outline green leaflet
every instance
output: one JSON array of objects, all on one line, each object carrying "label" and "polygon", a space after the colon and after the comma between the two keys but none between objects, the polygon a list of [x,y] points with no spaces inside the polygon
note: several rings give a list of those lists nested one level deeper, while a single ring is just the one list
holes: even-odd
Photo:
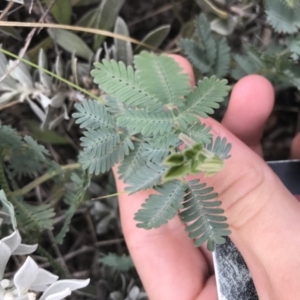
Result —
[{"label": "green leaflet", "polygon": [[80,128],[87,128],[96,129],[103,126],[108,127],[115,128],[115,122],[111,114],[107,110],[105,106],[99,102],[90,100],[86,101],[83,101],[74,105],[78,112],[74,113],[72,116],[76,119],[76,124],[80,124]]},{"label": "green leaflet", "polygon": [[223,101],[224,97],[227,96],[229,89],[230,89],[227,85],[227,79],[219,80],[215,75],[209,78],[205,77],[203,80],[198,82],[198,84],[190,94],[186,96],[186,107],[179,109],[178,121],[184,129],[187,127],[187,124],[192,124],[198,121],[198,116],[206,118],[208,115],[213,113],[215,109],[219,108],[219,103]]},{"label": "green leaflet", "polygon": [[184,133],[194,140],[197,143],[204,144],[208,144],[210,143],[212,138],[212,134],[210,132],[211,127],[206,127],[205,124],[197,123],[194,124],[185,130],[183,130],[183,134]]},{"label": "green leaflet", "polygon": [[157,164],[160,164],[168,154],[170,150],[169,147],[169,145],[164,147],[156,147],[151,144],[145,143],[142,150],[142,155],[145,159],[146,161],[150,161]]},{"label": "green leaflet", "polygon": [[[181,46],[183,51],[187,57],[191,62],[202,74],[210,76],[214,75],[220,78],[224,78],[227,74],[229,70],[230,60],[231,60],[230,53],[230,49],[228,45],[227,40],[223,37],[216,37],[216,34],[213,34],[210,28],[210,24],[205,14],[201,14],[198,18],[195,23],[196,33],[197,40],[187,39],[181,39]],[[200,43],[197,41],[200,40]]]},{"label": "green leaflet", "polygon": [[207,145],[206,146],[207,149],[219,157],[224,160],[227,159],[229,159],[231,156],[229,153],[231,149],[231,144],[229,143],[227,143],[227,139],[226,138],[222,138],[218,137],[213,141],[213,140]]},{"label": "green leaflet", "polygon": [[219,78],[223,78],[227,75],[229,71],[230,61],[231,60],[230,53],[230,49],[227,42],[225,38],[223,36],[217,43],[217,53],[215,62],[214,67],[214,74]]},{"label": "green leaflet", "polygon": [[151,188],[156,185],[160,184],[161,180],[162,177],[167,168],[163,166],[154,164],[155,163],[148,162],[148,164],[139,169],[126,181],[129,185],[125,190],[130,192],[130,194],[132,194],[140,190],[145,190]]},{"label": "green leaflet", "polygon": [[205,74],[209,74],[211,70],[211,67],[208,62],[206,58],[205,53],[195,41],[190,39],[183,39],[180,41],[181,49],[182,47],[184,53],[192,64],[193,65],[202,73]]},{"label": "green leaflet", "polygon": [[123,62],[117,62],[113,60],[103,60],[101,64],[99,63],[95,63],[96,70],[95,68],[91,73],[94,78],[94,82],[98,84],[106,93],[116,97],[118,97],[119,101],[123,102],[129,105],[134,105],[143,106],[153,104],[159,100],[143,89],[138,83],[136,79],[136,74],[131,66],[127,66],[127,68]]},{"label": "green leaflet", "polygon": [[119,179],[124,179],[125,183],[135,172],[145,166],[146,162],[144,158],[142,155],[144,147],[144,143],[134,143],[134,150],[129,153],[129,154],[120,165],[118,171],[120,175]]},{"label": "green leaflet", "polygon": [[185,192],[186,187],[186,183],[177,180],[167,183],[162,186],[156,187],[155,189],[159,194],[151,194],[144,204],[142,204],[142,208],[136,213],[134,219],[138,222],[137,226],[143,228],[148,229],[160,227],[161,225],[165,224],[177,214],[178,210],[182,208],[182,203]]},{"label": "green leaflet", "polygon": [[184,209],[180,214],[182,221],[189,224],[186,228],[190,238],[195,240],[194,241],[195,246],[198,247],[207,241],[208,241],[208,250],[213,251],[216,243],[221,244],[225,242],[224,237],[229,235],[230,231],[226,222],[226,217],[223,215],[224,211],[220,209],[221,201],[216,200],[218,194],[212,192],[213,188],[209,187],[207,188],[205,183],[199,184],[199,180],[194,180],[187,183],[188,188],[184,203],[183,202]]},{"label": "green leaflet", "polygon": [[299,30],[300,26],[300,8],[299,4],[297,5],[287,5],[289,4],[293,4],[292,1],[269,0],[265,0],[265,7],[268,21],[275,31],[281,33],[287,33],[291,34],[295,33]]},{"label": "green leaflet", "polygon": [[90,130],[83,133],[87,136],[81,138],[84,149],[79,158],[79,160],[82,165],[83,169],[88,169],[89,174],[93,174],[97,175],[109,171],[116,163],[124,160],[125,155],[129,155],[129,150],[135,148],[129,136],[125,134],[120,135],[115,131],[103,128],[102,130]]},{"label": "green leaflet", "polygon": [[135,134],[140,133],[145,136],[157,135],[162,134],[169,133],[172,131],[173,121],[172,115],[170,111],[164,111],[156,113],[148,113],[144,111],[140,110],[128,110],[118,116],[117,123],[119,126],[127,128],[130,133]]},{"label": "green leaflet", "polygon": [[53,208],[48,204],[41,204],[37,206],[27,204],[23,200],[19,199],[11,202],[15,208],[16,215],[18,226],[25,229],[30,230],[39,231],[41,232],[46,229],[53,229],[54,219],[55,214]]},{"label": "green leaflet", "polygon": [[213,66],[215,62],[216,56],[216,43],[212,36],[210,28],[210,24],[207,18],[204,14],[200,14],[199,18],[196,21],[195,27],[197,36],[199,37],[205,51],[207,60],[210,66]]},{"label": "green leaflet", "polygon": [[87,188],[89,185],[89,177],[84,173],[80,175],[84,175],[82,180],[77,173],[73,173],[71,177],[72,183],[72,188],[67,189],[66,193],[65,193],[63,201],[69,206],[68,210],[65,212],[66,216],[66,218],[63,225],[60,230],[58,234],[56,235],[55,240],[58,244],[62,244],[64,239],[66,235],[69,230],[69,227],[72,219],[75,213],[84,200],[86,187]]},{"label": "green leaflet", "polygon": [[[187,74],[182,72],[182,69],[176,62],[165,55],[158,56],[154,54],[143,51],[141,54],[135,57],[135,66],[137,70],[137,78],[140,86],[153,95],[162,103],[174,106],[184,106],[182,97],[188,94],[190,90]],[[177,77],[173,75],[177,73]]]},{"label": "green leaflet", "polygon": [[260,74],[268,78],[272,82],[276,85],[284,87],[295,86],[299,89],[299,81],[300,75],[298,66],[293,63],[290,58],[293,53],[287,50],[283,51],[282,47],[278,47],[274,45],[275,50],[277,49],[277,51],[267,50],[262,52],[252,47],[243,47],[247,55],[233,55],[236,63],[236,67],[232,69],[231,73],[232,77],[238,80],[246,75],[251,74]]},{"label": "green leaflet", "polygon": [[6,155],[9,160],[9,168],[11,171],[13,176],[17,176],[20,178],[23,176],[28,176],[32,177],[35,173],[40,171],[42,168],[42,163],[48,163],[48,159],[46,158],[49,154],[45,147],[36,143],[30,136],[26,136],[22,139],[15,130],[8,126],[2,126],[0,123],[0,153]]}]

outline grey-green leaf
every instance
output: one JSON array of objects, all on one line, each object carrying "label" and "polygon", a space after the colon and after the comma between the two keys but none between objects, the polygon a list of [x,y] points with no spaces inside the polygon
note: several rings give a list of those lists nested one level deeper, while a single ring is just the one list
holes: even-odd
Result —
[{"label": "grey-green leaf", "polygon": [[[151,46],[155,48],[158,48],[166,38],[168,35],[170,31],[171,26],[169,25],[163,25],[155,29],[150,32],[143,38],[141,42],[144,44],[150,45]],[[142,45],[138,45],[135,49],[135,53],[141,52],[143,50],[148,50]]]},{"label": "grey-green leaf", "polygon": [[[133,61],[133,52],[131,43],[128,41],[121,40],[116,38],[114,38],[114,43],[116,50],[115,54],[116,56],[116,60],[118,61],[122,61],[127,65],[132,65]],[[116,23],[115,24],[114,33],[125,36],[129,36],[129,31],[127,25],[124,20],[120,17],[117,17]]]},{"label": "grey-green leaf", "polygon": [[56,43],[71,54],[75,52],[75,55],[85,59],[90,60],[93,55],[93,52],[88,46],[80,37],[73,33],[65,30],[59,29],[55,29],[49,28],[48,31],[49,34]]},{"label": "grey-green leaf", "polygon": [[178,180],[177,180],[166,183],[162,186],[154,188],[159,194],[154,194],[150,195],[146,202],[142,204],[142,208],[136,213],[134,219],[138,222],[137,227],[145,228],[146,229],[157,228],[165,224],[174,217],[183,206],[182,205],[183,197],[185,193],[186,184]]},{"label": "grey-green leaf", "polygon": [[[97,15],[95,25],[97,29],[107,30],[111,30],[115,23],[115,21],[118,15],[120,10],[124,4],[125,0],[102,0],[102,1],[97,10]],[[96,35],[94,40],[94,44],[93,48],[95,51],[100,47],[103,42],[105,38],[105,36],[101,35]]]}]

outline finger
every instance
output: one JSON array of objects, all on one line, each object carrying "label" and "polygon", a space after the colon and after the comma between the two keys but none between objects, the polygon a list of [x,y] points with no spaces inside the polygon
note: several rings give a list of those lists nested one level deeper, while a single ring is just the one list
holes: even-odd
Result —
[{"label": "finger", "polygon": [[293,140],[291,146],[291,157],[294,159],[300,159],[300,134],[299,132]]},{"label": "finger", "polygon": [[262,76],[256,75],[250,75],[243,78],[234,86],[226,113],[223,119],[222,123],[225,127],[256,152],[261,155],[262,153],[260,142],[263,132],[264,125],[270,114],[273,108],[274,100],[274,91],[270,82]]},{"label": "finger", "polygon": [[[206,284],[210,274],[210,270],[206,259],[197,248],[194,247],[193,241],[189,239],[185,231],[185,227],[177,215],[168,224],[156,229],[148,231],[136,228],[136,221],[133,220],[134,215],[145,201],[145,199],[154,191],[141,191],[130,196],[125,194],[119,196],[120,213],[123,231],[128,248],[137,268],[138,272],[150,299],[196,299],[199,294],[203,292],[208,296],[207,299],[217,299],[215,284],[213,280]],[[189,73],[191,84],[194,85],[194,79],[191,67],[187,60],[180,56],[175,55],[171,56],[183,67],[184,72]],[[114,170],[118,190],[122,191],[126,188],[123,181],[118,179],[116,167]]]},{"label": "finger", "polygon": [[[300,287],[291,279],[300,277],[300,258],[298,254],[300,243],[300,206],[297,200],[289,192],[263,160],[223,126],[212,119],[206,119],[207,125],[212,127],[213,133],[227,138],[232,144],[231,158],[226,161],[225,169],[211,178],[199,178],[204,180],[218,192],[227,216],[230,227],[232,231],[231,238],[242,254],[252,274],[260,299],[294,299],[294,294],[300,294]],[[283,282],[290,282],[288,296],[280,288]]]}]

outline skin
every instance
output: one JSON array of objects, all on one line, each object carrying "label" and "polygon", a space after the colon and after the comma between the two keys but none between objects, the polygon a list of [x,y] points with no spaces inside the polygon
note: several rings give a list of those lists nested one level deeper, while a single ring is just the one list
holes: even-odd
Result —
[{"label": "skin", "polygon": [[[214,187],[223,203],[222,206],[225,210],[232,233],[231,238],[242,254],[251,272],[260,300],[295,300],[300,294],[300,286],[298,282],[300,275],[300,205],[293,195],[287,190],[261,157],[262,152],[260,142],[264,125],[273,108],[274,100],[274,92],[270,83],[263,76],[251,75],[240,80],[235,86],[231,94],[228,109],[221,124],[210,118],[201,120],[212,127],[212,133],[227,138],[232,145],[231,158],[227,160],[223,171],[212,177],[193,176]],[[166,225],[149,231],[137,228],[133,217],[151,191],[147,190],[131,195],[123,194],[119,197],[122,226],[127,245],[150,300],[163,300],[167,299],[182,300],[217,300],[215,277],[213,271],[211,254],[203,247],[195,248],[184,230],[184,226],[177,216]],[[171,55],[190,77],[191,86],[195,84],[194,76],[190,64],[181,56]],[[295,158],[300,158],[300,134],[292,142],[291,153]],[[118,191],[124,191],[125,183],[116,177]],[[118,168],[114,168],[115,175]]]}]

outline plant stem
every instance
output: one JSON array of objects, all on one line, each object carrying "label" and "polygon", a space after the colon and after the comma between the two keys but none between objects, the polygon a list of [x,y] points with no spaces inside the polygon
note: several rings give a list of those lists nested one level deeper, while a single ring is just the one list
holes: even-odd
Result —
[{"label": "plant stem", "polygon": [[5,173],[3,161],[1,153],[0,154],[0,185],[1,187],[4,191],[6,195],[7,195],[11,192],[10,189]]},{"label": "plant stem", "polygon": [[47,173],[36,179],[22,188],[18,190],[11,193],[9,194],[12,196],[25,195],[36,187],[48,180],[56,176],[61,172],[59,171],[67,171],[79,169],[82,166],[78,163],[76,163],[67,165],[61,167],[61,170],[55,170],[49,173]]}]

